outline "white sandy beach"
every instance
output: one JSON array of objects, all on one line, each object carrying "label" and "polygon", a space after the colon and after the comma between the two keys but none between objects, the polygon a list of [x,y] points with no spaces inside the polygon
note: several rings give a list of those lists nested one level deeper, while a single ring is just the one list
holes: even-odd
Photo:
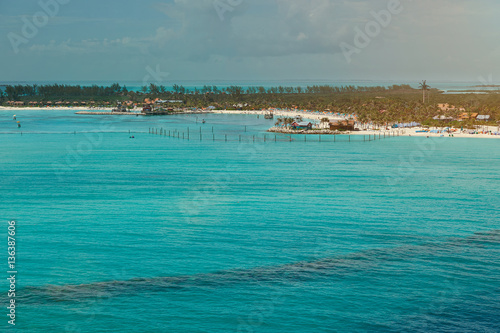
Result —
[{"label": "white sandy beach", "polygon": [[227,114],[244,114],[263,115],[267,114],[272,111],[275,117],[290,117],[294,118],[299,116],[305,119],[314,121],[318,121],[323,118],[327,118],[330,120],[339,120],[346,119],[345,117],[341,117],[329,114],[321,114],[311,113],[303,111],[292,111],[276,110],[271,110],[214,110],[210,113]]},{"label": "white sandy beach", "polygon": [[[347,132],[352,135],[382,135],[390,133],[396,133],[402,136],[429,137],[448,137],[452,134],[454,138],[481,138],[500,139],[500,135],[482,134],[468,134],[469,130],[460,131],[460,129],[455,129],[458,131],[451,133],[444,133],[416,132],[426,130],[432,131],[433,130],[443,131],[446,127],[433,127],[429,128],[419,127],[395,129],[391,128],[388,129],[380,127],[380,129],[373,129],[369,128],[366,130]],[[273,110],[274,117],[295,117],[299,116],[312,121],[317,122],[323,118],[327,118],[330,120],[342,120],[346,118],[329,114],[319,114],[302,111],[277,111]],[[256,110],[215,110],[211,113],[228,114],[245,114],[264,115],[270,112],[268,111]],[[489,132],[490,131],[493,133],[500,132],[500,126],[481,126],[481,131]]]}]

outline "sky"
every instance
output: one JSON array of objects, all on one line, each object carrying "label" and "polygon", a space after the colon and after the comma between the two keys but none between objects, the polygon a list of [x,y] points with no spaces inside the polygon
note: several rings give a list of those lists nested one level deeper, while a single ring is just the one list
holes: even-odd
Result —
[{"label": "sky", "polygon": [[499,55],[500,3],[496,0],[229,0],[0,0],[0,81],[110,81],[219,80],[397,80],[404,82],[417,80],[464,81],[495,84],[500,76]]}]

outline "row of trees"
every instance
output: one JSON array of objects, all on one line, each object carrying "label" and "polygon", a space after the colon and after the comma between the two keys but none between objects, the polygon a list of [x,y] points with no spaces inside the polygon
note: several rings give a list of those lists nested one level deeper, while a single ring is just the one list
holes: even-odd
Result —
[{"label": "row of trees", "polygon": [[[266,88],[262,86],[245,88],[240,86],[230,86],[222,88],[215,86],[204,86],[200,89],[196,88],[190,90],[181,85],[174,84],[171,90],[162,85],[150,84],[151,85],[142,87],[140,93],[147,95],[164,95],[207,94],[254,95],[277,94],[331,94],[365,92],[385,92],[390,91],[413,90],[409,85],[394,85],[388,88],[380,86],[374,87],[344,86],[313,85],[304,88],[300,87],[288,87],[282,86]],[[129,91],[126,86],[116,83],[110,86],[102,86],[94,85],[90,86],[72,85],[53,84],[43,85],[7,85],[3,94],[8,100],[26,100],[27,98],[36,99],[68,99],[75,98],[98,99],[127,95]]]},{"label": "row of trees", "polygon": [[244,94],[299,94],[303,93],[308,94],[326,94],[364,92],[384,92],[391,91],[414,90],[408,85],[393,85],[388,87],[380,86],[366,87],[368,86],[338,86],[318,85],[308,86],[304,88],[299,86],[298,87],[284,86],[272,87],[266,88],[262,86],[245,88],[240,86],[230,86],[222,88],[215,86],[210,86],[204,85],[201,89],[195,88],[191,90],[181,85],[174,84],[170,91],[163,85],[150,84],[141,88],[141,92],[145,94],[162,94],[166,93],[183,94],[233,94],[237,95]]},{"label": "row of trees", "polygon": [[128,89],[124,86],[123,88],[117,83],[110,86],[100,86],[96,85],[88,86],[51,84],[45,85],[7,85],[2,95],[11,100],[22,100],[26,97],[33,98],[46,98],[53,99],[76,98],[93,98],[117,96],[128,93]]}]

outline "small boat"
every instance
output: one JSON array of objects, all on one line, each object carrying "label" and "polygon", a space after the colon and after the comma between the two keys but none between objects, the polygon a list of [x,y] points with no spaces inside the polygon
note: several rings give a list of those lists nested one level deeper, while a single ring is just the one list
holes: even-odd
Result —
[{"label": "small boat", "polygon": [[273,119],[274,117],[273,113],[271,112],[267,113],[264,115],[265,120],[266,119]]}]

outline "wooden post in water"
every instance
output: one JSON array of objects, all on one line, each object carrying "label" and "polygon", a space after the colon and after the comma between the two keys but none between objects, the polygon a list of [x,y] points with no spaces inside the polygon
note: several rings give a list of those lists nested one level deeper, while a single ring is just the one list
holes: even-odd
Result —
[{"label": "wooden post in water", "polygon": [[227,142],[227,134],[225,134],[225,142]]},{"label": "wooden post in water", "polygon": [[255,142],[255,135],[253,135],[253,142]]}]

